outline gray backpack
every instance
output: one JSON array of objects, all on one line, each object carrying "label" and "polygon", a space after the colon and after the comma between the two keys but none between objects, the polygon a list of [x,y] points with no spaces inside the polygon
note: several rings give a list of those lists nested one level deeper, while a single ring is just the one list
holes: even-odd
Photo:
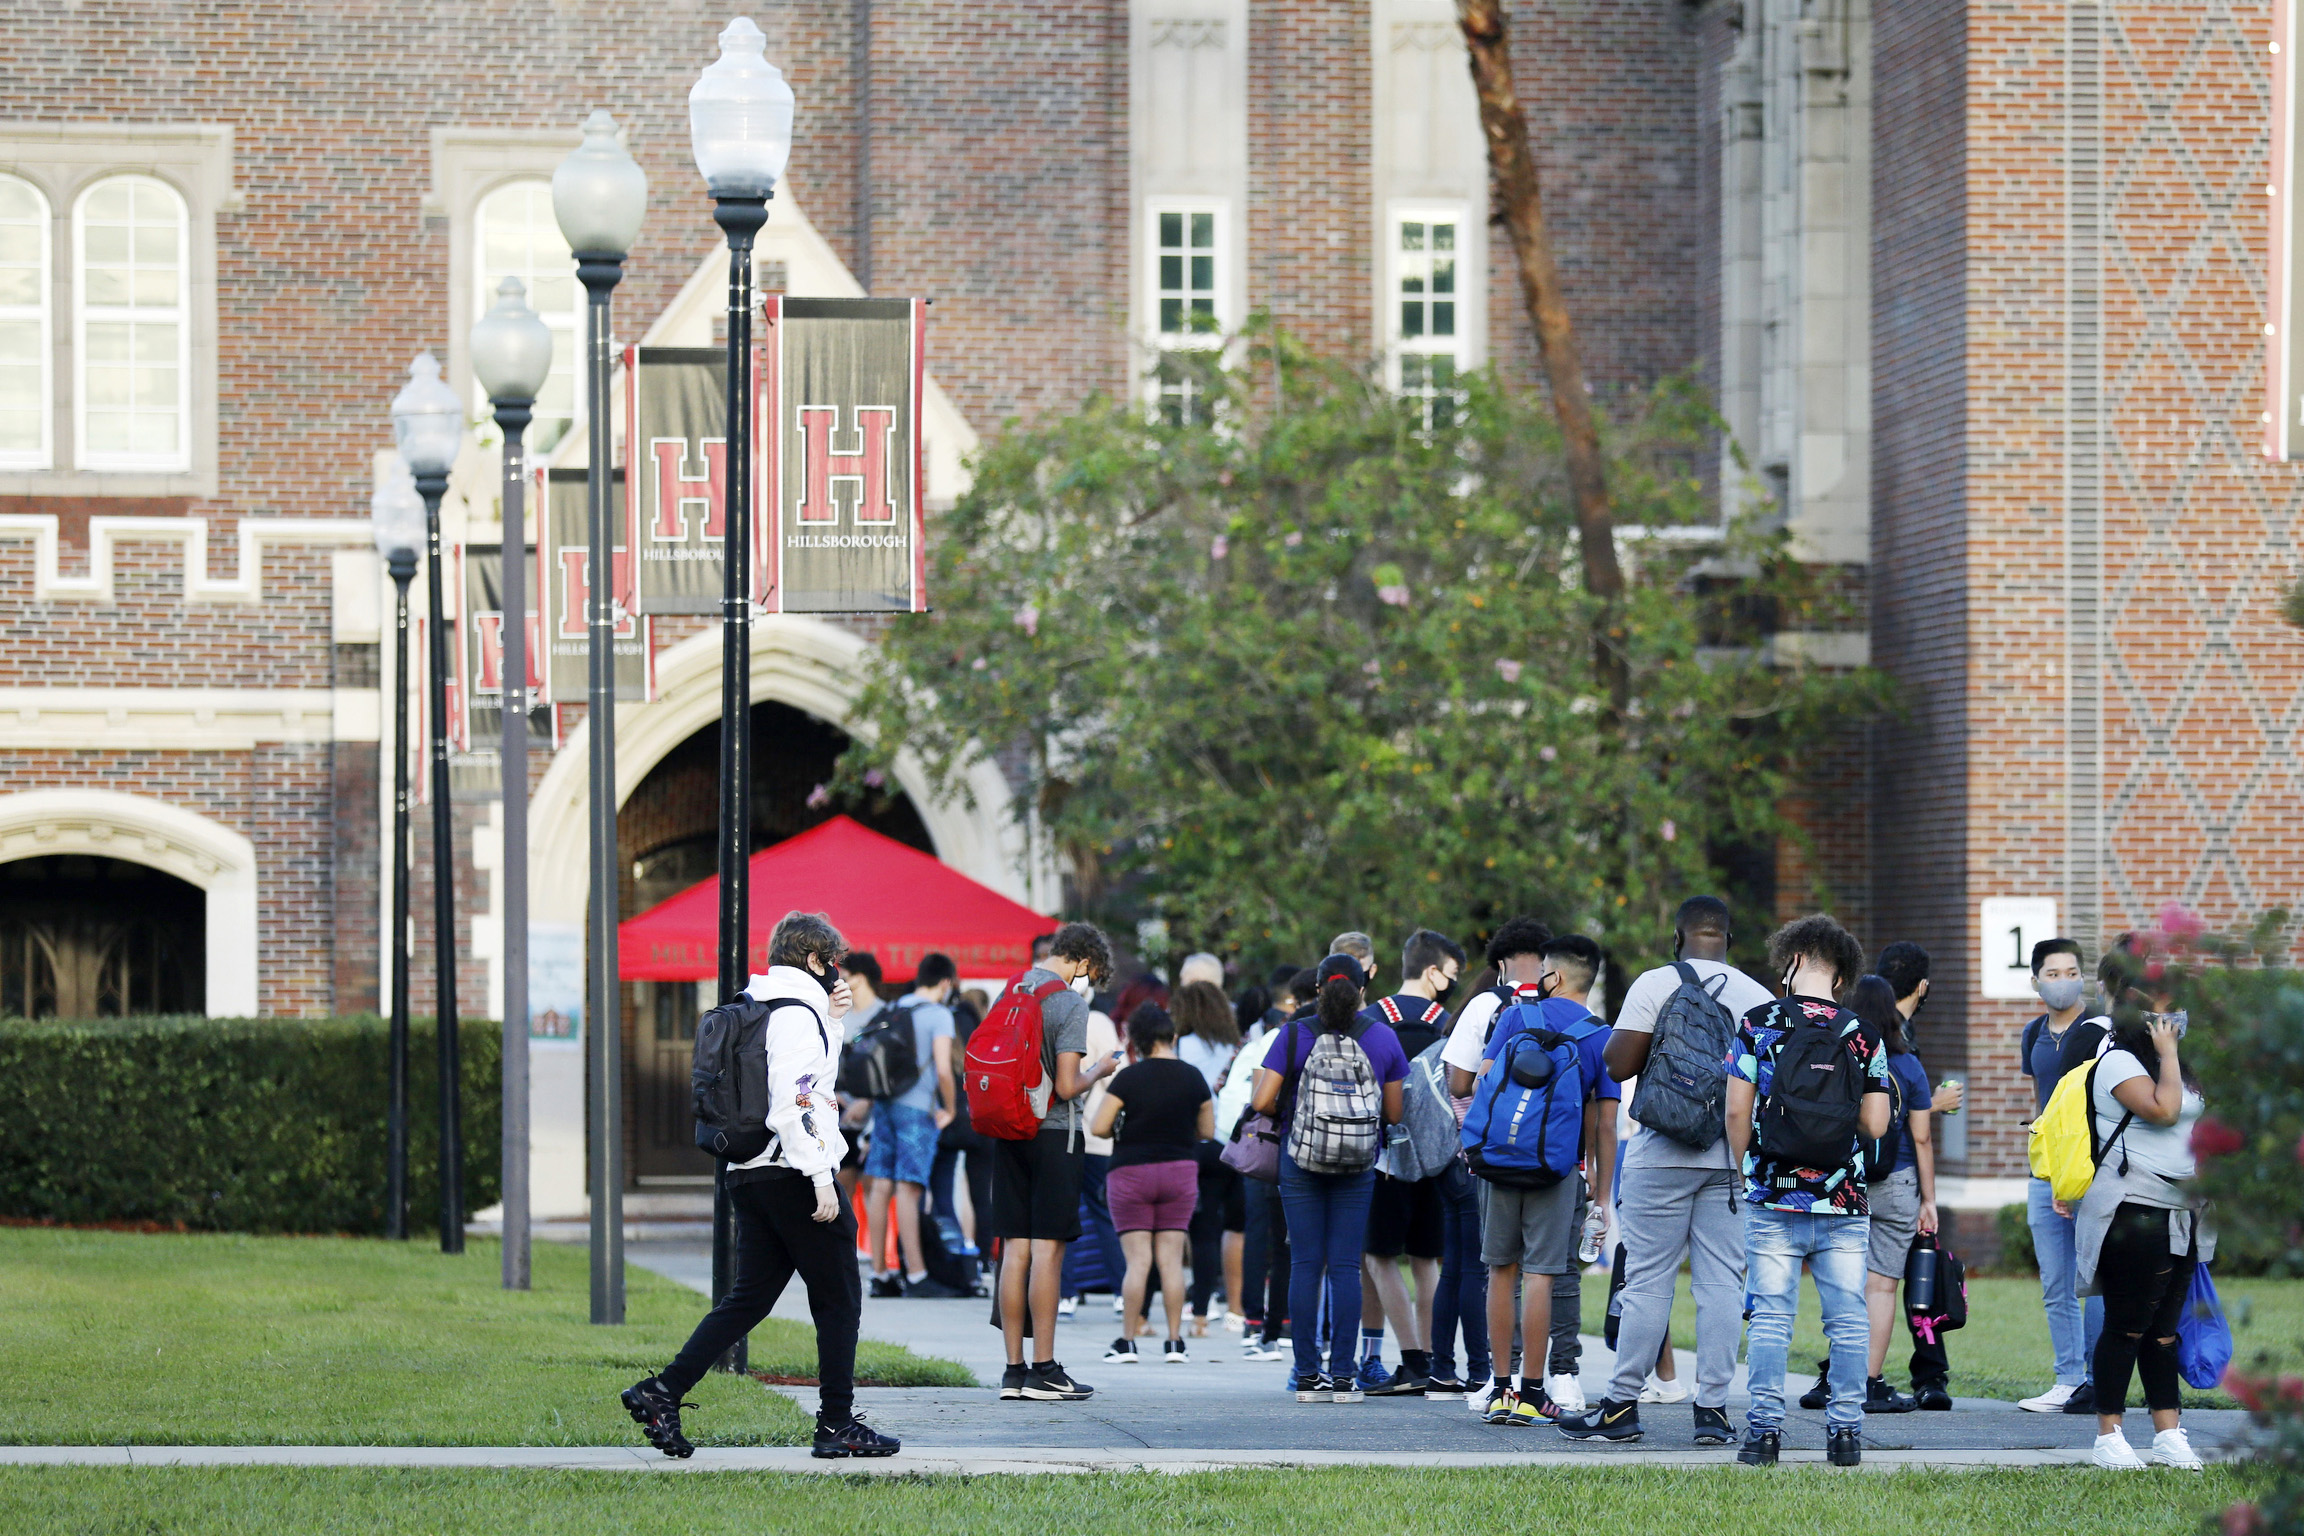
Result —
[{"label": "gray backpack", "polygon": [[1350,1174],[1373,1168],[1382,1147],[1382,1097],[1373,1064],[1354,1033],[1318,1032],[1299,1075],[1287,1144],[1288,1154],[1305,1173]]},{"label": "gray backpack", "polygon": [[1405,1181],[1417,1181],[1437,1176],[1461,1156],[1461,1137],[1446,1079],[1448,1069],[1440,1057],[1447,1043],[1445,1037],[1429,1046],[1411,1062],[1403,1087],[1403,1125],[1406,1137],[1392,1148],[1393,1177]]},{"label": "gray backpack", "polygon": [[1640,1125],[1694,1150],[1708,1149],[1725,1135],[1726,1055],[1737,1034],[1737,1021],[1720,999],[1726,980],[1724,973],[1708,986],[1685,961],[1675,961],[1680,983],[1660,1008],[1655,1023],[1648,1063],[1641,1072],[1630,1113]]}]

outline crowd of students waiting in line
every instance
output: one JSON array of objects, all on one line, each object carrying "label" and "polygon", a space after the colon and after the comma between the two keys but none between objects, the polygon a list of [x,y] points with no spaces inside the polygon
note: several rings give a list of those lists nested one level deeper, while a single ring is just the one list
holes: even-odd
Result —
[{"label": "crowd of students waiting in line", "polygon": [[[1219,1292],[1246,1359],[1290,1361],[1289,1388],[1301,1404],[1459,1393],[1484,1421],[1619,1443],[1644,1436],[1641,1407],[1685,1400],[1668,1341],[1674,1286],[1685,1262],[1695,1304],[1694,1443],[1728,1444],[1727,1394],[1743,1332],[1751,1396],[1738,1460],[1761,1466],[1779,1459],[1795,1298],[1802,1268],[1815,1277],[1829,1350],[1800,1405],[1825,1411],[1828,1461],[1859,1463],[1863,1415],[1951,1409],[1944,1299],[1898,1307],[1914,1246],[1935,1250],[1934,1117],[1960,1110],[1961,1084],[1932,1089],[1912,1037],[1929,989],[1927,952],[1894,942],[1867,968],[1857,939],[1824,915],[1784,924],[1767,943],[1772,992],[1729,963],[1730,909],[1703,896],[1678,908],[1673,960],[1632,980],[1611,1027],[1590,1001],[1603,961],[1594,941],[1518,918],[1496,929],[1468,1000],[1450,1011],[1468,959],[1455,941],[1426,929],[1408,937],[1391,991],[1367,934],[1341,933],[1320,962],[1227,997],[1215,956],[1188,957],[1172,991],[1147,976],[1112,998],[1110,946],[1094,926],[1070,923],[1035,945],[1034,965],[993,999],[960,989],[947,957],[926,956],[906,997],[883,1002],[881,968],[808,914],[752,993],[768,1003],[766,1149],[731,1172],[731,1188],[782,1192],[774,1207],[738,1203],[739,1282],[673,1365],[624,1394],[652,1441],[680,1455],[679,1394],[802,1273],[825,1351],[819,1455],[882,1455],[896,1445],[852,1417],[853,1316],[832,1318],[864,1284],[851,1255],[809,1257],[856,1236],[848,1198],[863,1179],[872,1294],[940,1298],[974,1293],[978,1258],[997,1246],[995,1315],[1007,1346],[1001,1398],[1077,1402],[1093,1393],[1054,1358],[1058,1323],[1081,1304],[1076,1242],[1086,1229],[1117,1286],[1121,1329],[1103,1359],[1135,1365],[1155,1284],[1164,1314],[1163,1361],[1188,1364]],[[2178,1059],[2185,1018],[2140,995],[2138,1028],[2084,1014],[2081,946],[2060,938],[2035,946],[2031,968],[2046,1011],[2024,1029],[2020,1061],[2043,1106],[2062,1077],[2089,1065],[2104,1165],[2073,1209],[2034,1179],[2030,1208],[2057,1379],[2026,1410],[2098,1414],[2097,1466],[2145,1466],[2120,1427],[2131,1374],[2142,1379],[2157,1464],[2198,1468],[2178,1418],[2175,1328],[2194,1265],[2214,1257],[2214,1232],[2196,1209],[2189,1135],[2202,1101]],[[1580,1389],[1581,1273],[1611,1253],[1613,1377],[1597,1402]],[[1910,1394],[1884,1378],[1898,1310],[1911,1325]],[[796,1000],[815,1024],[776,1026],[774,1010]],[[892,1214],[902,1272],[881,1269]],[[2108,997],[2125,975],[2109,957],[2099,972]],[[1400,1344],[1397,1367],[1382,1363],[1387,1321]]]}]

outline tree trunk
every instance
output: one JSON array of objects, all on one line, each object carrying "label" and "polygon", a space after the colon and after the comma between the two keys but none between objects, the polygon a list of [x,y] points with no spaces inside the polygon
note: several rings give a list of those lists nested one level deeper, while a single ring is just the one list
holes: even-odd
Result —
[{"label": "tree trunk", "polygon": [[1613,704],[1623,704],[1628,687],[1622,662],[1608,635],[1614,604],[1623,591],[1623,576],[1616,555],[1605,471],[1581,361],[1546,226],[1525,116],[1517,95],[1511,67],[1504,0],[1456,0],[1501,212],[1513,244],[1525,304],[1534,327],[1553,405],[1561,428],[1571,496],[1579,531],[1584,582],[1604,606],[1594,638],[1596,666]]}]

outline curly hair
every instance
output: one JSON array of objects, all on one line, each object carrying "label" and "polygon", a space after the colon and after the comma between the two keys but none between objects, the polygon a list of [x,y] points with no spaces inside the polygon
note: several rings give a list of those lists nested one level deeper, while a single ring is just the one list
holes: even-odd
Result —
[{"label": "curly hair", "polygon": [[1171,1010],[1178,1029],[1219,1046],[1233,1048],[1239,1046],[1241,1035],[1231,1002],[1214,983],[1196,979],[1181,986],[1171,999]]},{"label": "curly hair", "polygon": [[1485,957],[1489,966],[1499,969],[1510,959],[1522,955],[1540,956],[1552,937],[1551,930],[1538,920],[1528,917],[1515,917],[1502,924],[1491,937],[1486,948]]},{"label": "curly hair", "polygon": [[806,957],[815,956],[829,969],[838,966],[848,953],[847,943],[825,913],[793,911],[787,913],[775,926],[769,942],[769,964],[805,968]]},{"label": "curly hair", "polygon": [[1785,923],[1771,935],[1768,949],[1771,971],[1780,976],[1804,959],[1822,963],[1833,971],[1835,996],[1865,973],[1863,950],[1857,939],[1828,915],[1814,914]]},{"label": "curly hair", "polygon": [[1053,936],[1050,953],[1056,958],[1085,963],[1091,982],[1100,986],[1109,979],[1112,968],[1112,956],[1109,942],[1103,932],[1092,924],[1074,921],[1061,926]]}]

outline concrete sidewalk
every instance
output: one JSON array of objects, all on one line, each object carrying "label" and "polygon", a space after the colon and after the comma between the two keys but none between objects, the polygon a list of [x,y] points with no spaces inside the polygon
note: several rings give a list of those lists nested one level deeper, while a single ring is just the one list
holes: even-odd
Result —
[{"label": "concrete sidewalk", "polygon": [[[1108,1300],[1093,1297],[1074,1318],[1060,1322],[1056,1357],[1097,1392],[1080,1403],[1000,1402],[995,1387],[1006,1358],[986,1301],[865,1300],[863,1335],[963,1363],[986,1385],[971,1389],[860,1388],[857,1410],[907,1446],[901,1462],[916,1470],[923,1456],[1099,1466],[1178,1465],[1450,1464],[1493,1465],[1500,1460],[1587,1464],[1595,1458],[1678,1465],[1731,1462],[1735,1447],[1696,1448],[1691,1403],[1641,1405],[1645,1438],[1629,1445],[1569,1441],[1550,1427],[1512,1428],[1482,1424],[1457,1397],[1369,1399],[1358,1405],[1298,1404],[1287,1389],[1287,1363],[1244,1361],[1239,1334],[1221,1333],[1189,1341],[1190,1364],[1163,1364],[1156,1340],[1140,1364],[1106,1364],[1101,1356],[1119,1330]],[[1864,1424],[1867,1466],[2059,1465],[2085,1461],[2096,1430],[2093,1416],[2031,1415],[2002,1400],[1960,1398],[1954,1412],[1868,1417]],[[709,1245],[650,1244],[627,1249],[631,1262],[708,1293]],[[2248,1429],[2245,1413],[2187,1412],[2185,1423],[2204,1458],[2232,1454]],[[1822,1460],[1825,1416],[1792,1408],[1784,1425],[1787,1460]],[[1599,1338],[1586,1336],[1582,1380],[1589,1397],[1601,1396],[1614,1358]],[[775,1315],[807,1322],[805,1295],[796,1283],[779,1302]],[[1747,1398],[1741,1369],[1728,1397],[1731,1422],[1740,1437]],[[2148,1422],[2140,1408],[2129,1416],[2131,1440],[2149,1443]],[[815,1390],[779,1388],[813,1411]],[[1693,1382],[1693,1355],[1680,1352],[1681,1380]],[[1814,1378],[1788,1382],[1790,1403]]]}]

